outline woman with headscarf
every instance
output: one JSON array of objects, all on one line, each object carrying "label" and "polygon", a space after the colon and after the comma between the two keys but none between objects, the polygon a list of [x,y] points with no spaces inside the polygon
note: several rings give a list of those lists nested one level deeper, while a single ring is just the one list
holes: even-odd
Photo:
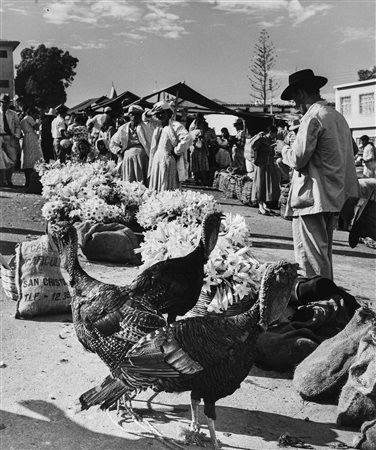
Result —
[{"label": "woman with headscarf", "polygon": [[35,163],[43,159],[43,155],[37,131],[39,128],[39,124],[36,120],[38,116],[38,111],[34,108],[30,108],[20,123],[23,136],[21,158],[21,170],[23,170],[25,175],[25,187],[29,186]]},{"label": "woman with headscarf", "polygon": [[112,137],[110,141],[110,151],[115,154],[118,158],[122,180],[130,182],[136,181],[143,183],[146,187],[148,184],[148,170],[150,147],[152,135],[152,129],[140,119],[144,110],[140,105],[131,105],[128,109],[129,122],[122,125]]},{"label": "woman with headscarf", "polygon": [[188,173],[187,152],[192,140],[190,135],[184,126],[177,121],[172,119],[173,112],[170,104],[165,101],[161,101],[154,104],[152,110],[148,111],[143,115],[144,119],[148,121],[154,129],[150,152],[149,173],[150,177],[149,188],[157,191],[174,190],[180,188],[182,182],[187,179]]}]

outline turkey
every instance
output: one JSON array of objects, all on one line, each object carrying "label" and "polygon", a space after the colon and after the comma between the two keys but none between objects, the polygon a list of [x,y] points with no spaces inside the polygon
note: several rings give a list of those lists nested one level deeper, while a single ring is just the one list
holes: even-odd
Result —
[{"label": "turkey", "polygon": [[62,264],[67,274],[67,283],[72,300],[71,304],[73,321],[78,340],[87,350],[96,353],[113,372],[132,345],[149,332],[166,324],[165,320],[161,314],[165,312],[173,315],[182,314],[198,299],[204,276],[203,266],[216,244],[222,215],[218,213],[207,214],[203,222],[202,237],[196,249],[187,256],[160,262],[147,269],[149,276],[141,274],[139,278],[143,284],[140,288],[136,280],[129,286],[122,287],[101,282],[88,275],[81,267],[78,260],[78,240],[76,230],[72,224],[64,223],[50,225],[49,232],[58,249]]},{"label": "turkey", "polygon": [[215,449],[220,449],[216,436],[214,422],[216,418],[215,409],[216,401],[231,394],[240,387],[240,383],[246,378],[253,364],[255,355],[255,346],[259,334],[280,317],[287,305],[297,276],[297,264],[281,261],[269,265],[264,272],[257,302],[247,312],[231,317],[211,316],[186,318],[153,331],[145,336],[131,349],[113,374],[115,378],[107,377],[100,387],[94,388],[81,396],[80,400],[83,409],[102,402],[101,408],[106,408],[121,395],[150,387],[157,391],[176,392],[191,391],[192,422],[190,428],[194,432],[199,432],[198,407],[202,398],[204,402],[204,412],[208,422],[211,439]]},{"label": "turkey", "polygon": [[175,321],[177,316],[182,316],[188,312],[196,303],[200,295],[204,279],[204,267],[207,262],[210,255],[216,244],[223,213],[215,212],[207,215],[203,222],[202,236],[196,248],[190,253],[183,257],[173,258],[159,262],[144,270],[130,285],[131,295],[135,298],[151,303],[157,307],[159,313],[168,313],[167,322],[171,323]]},{"label": "turkey", "polygon": [[61,259],[61,263],[66,271],[66,279],[71,297],[71,304],[73,323],[78,340],[86,350],[96,353],[108,365],[111,370],[117,369],[118,363],[135,342],[145,334],[166,323],[163,317],[157,314],[157,310],[150,304],[145,301],[141,302],[131,297],[129,288],[103,283],[89,276],[82,268],[79,263],[77,254],[78,248],[77,231],[71,223],[49,224],[49,234],[58,249]]}]

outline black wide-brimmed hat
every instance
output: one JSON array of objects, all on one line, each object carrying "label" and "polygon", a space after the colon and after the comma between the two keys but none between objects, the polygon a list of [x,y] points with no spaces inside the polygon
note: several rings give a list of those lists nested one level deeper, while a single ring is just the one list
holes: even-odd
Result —
[{"label": "black wide-brimmed hat", "polygon": [[291,96],[293,89],[297,87],[308,86],[316,86],[320,88],[326,84],[328,80],[327,78],[320,76],[316,76],[311,69],[305,69],[294,73],[289,76],[289,86],[282,92],[281,97],[282,100],[292,100]]}]

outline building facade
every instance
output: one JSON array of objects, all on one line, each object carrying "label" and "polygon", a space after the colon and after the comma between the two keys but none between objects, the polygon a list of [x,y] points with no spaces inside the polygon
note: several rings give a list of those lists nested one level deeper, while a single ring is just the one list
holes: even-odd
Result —
[{"label": "building facade", "polygon": [[15,94],[14,77],[14,70],[13,53],[19,44],[19,41],[12,41],[0,39],[0,93],[4,93],[8,94],[13,99]]},{"label": "building facade", "polygon": [[346,119],[352,132],[354,138],[358,144],[360,136],[364,135],[368,135],[373,142],[376,142],[376,125],[375,108],[376,86],[376,78],[362,81],[334,86],[335,90],[335,107]]}]

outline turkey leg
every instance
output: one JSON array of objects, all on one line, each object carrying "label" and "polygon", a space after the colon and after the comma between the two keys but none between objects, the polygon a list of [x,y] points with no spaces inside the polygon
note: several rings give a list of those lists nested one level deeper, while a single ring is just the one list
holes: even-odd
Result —
[{"label": "turkey leg", "polygon": [[197,400],[191,397],[191,415],[192,417],[190,427],[190,431],[196,432],[197,434],[200,430],[199,417],[199,408],[200,400]]}]

